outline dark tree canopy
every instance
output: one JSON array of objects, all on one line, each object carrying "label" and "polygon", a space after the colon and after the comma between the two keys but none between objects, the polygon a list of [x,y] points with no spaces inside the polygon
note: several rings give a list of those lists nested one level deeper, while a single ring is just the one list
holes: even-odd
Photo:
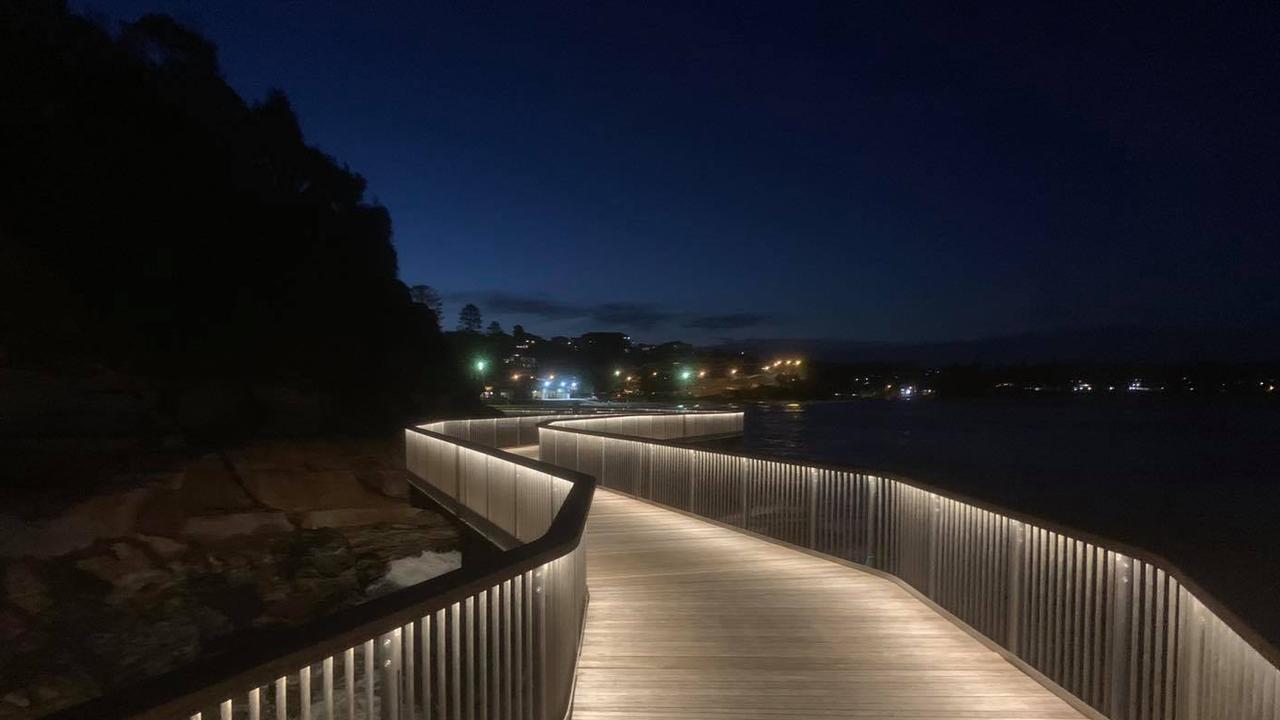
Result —
[{"label": "dark tree canopy", "polygon": [[458,319],[457,330],[461,332],[474,333],[479,333],[482,326],[482,317],[481,312],[475,304],[468,303],[460,310]]},{"label": "dark tree canopy", "polygon": [[419,284],[415,285],[410,288],[410,295],[411,299],[414,303],[426,306],[439,316],[442,308],[442,301],[438,292],[432,286]]},{"label": "dark tree canopy", "polygon": [[499,322],[495,320],[489,323],[486,330],[487,334],[491,336],[498,336],[503,334],[502,328]]},{"label": "dark tree canopy", "polygon": [[113,34],[48,0],[12,0],[0,14],[0,158],[0,306],[0,349],[16,361],[47,362],[50,356],[94,360],[143,376],[161,378],[177,400],[190,388],[224,387],[260,411],[264,388],[283,388],[315,398],[336,417],[377,421],[420,413],[450,385],[439,330],[431,308],[414,304],[398,277],[390,217],[385,208],[364,199],[365,179],[306,142],[286,94],[276,90],[258,104],[244,102],[220,75],[215,48],[210,42],[166,16],[148,15]]}]

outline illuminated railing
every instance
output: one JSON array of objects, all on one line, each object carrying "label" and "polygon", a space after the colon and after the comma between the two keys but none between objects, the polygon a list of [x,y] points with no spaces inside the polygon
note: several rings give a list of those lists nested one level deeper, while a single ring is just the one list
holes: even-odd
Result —
[{"label": "illuminated railing", "polygon": [[[416,488],[514,540],[507,548],[463,568],[294,629],[261,633],[227,653],[56,714],[57,718],[200,720],[334,719],[427,720],[436,718],[562,720],[571,710],[576,661],[587,599],[584,555],[580,545],[594,485],[591,477],[516,456],[435,430],[463,433],[476,427],[435,424],[405,431],[407,466],[421,481]],[[519,436],[526,419],[492,424],[495,440]]]},{"label": "illuminated railing", "polygon": [[808,549],[890,573],[1088,705],[1113,720],[1280,720],[1280,654],[1167,562],[1151,554],[885,475],[758,458],[664,442],[692,425],[709,433],[741,429],[742,413],[725,416],[608,417],[545,422],[539,439],[542,460],[591,475],[607,487]]}]

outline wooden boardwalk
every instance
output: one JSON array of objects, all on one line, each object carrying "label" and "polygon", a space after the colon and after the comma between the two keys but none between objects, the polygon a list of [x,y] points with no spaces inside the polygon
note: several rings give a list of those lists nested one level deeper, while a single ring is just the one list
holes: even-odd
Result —
[{"label": "wooden boardwalk", "polygon": [[771,718],[1016,719],[1085,717],[1071,706],[892,581],[601,489],[596,492],[587,528],[588,580],[591,595],[577,683],[574,717],[578,720],[633,718]]}]

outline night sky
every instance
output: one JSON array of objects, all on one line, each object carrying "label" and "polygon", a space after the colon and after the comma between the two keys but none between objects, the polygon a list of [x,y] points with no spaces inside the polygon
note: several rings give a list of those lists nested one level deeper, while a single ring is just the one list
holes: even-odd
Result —
[{"label": "night sky", "polygon": [[130,20],[147,11],[168,12],[215,41],[230,84],[253,101],[277,85],[289,93],[309,140],[368,178],[370,196],[390,208],[404,281],[434,285],[445,297],[445,327],[452,328],[460,305],[471,299],[490,318],[547,335],[618,329],[644,340],[797,337],[924,342],[1097,326],[1263,327],[1280,321],[1280,11],[1275,3],[1226,3],[1190,10],[1055,3],[1068,8],[890,9],[887,3],[723,3],[692,8],[690,3],[271,2],[267,1],[80,0],[72,6],[111,20]]}]

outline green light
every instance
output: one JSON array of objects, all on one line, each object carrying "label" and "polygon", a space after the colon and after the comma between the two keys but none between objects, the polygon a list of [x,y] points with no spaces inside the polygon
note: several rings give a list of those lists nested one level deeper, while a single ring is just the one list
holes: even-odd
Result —
[{"label": "green light", "polygon": [[475,366],[478,371],[483,372],[486,366],[486,361],[482,359],[476,361]]},{"label": "green light", "polygon": [[690,379],[692,374],[691,371],[686,370],[681,373],[681,378],[685,380],[686,380]]}]

